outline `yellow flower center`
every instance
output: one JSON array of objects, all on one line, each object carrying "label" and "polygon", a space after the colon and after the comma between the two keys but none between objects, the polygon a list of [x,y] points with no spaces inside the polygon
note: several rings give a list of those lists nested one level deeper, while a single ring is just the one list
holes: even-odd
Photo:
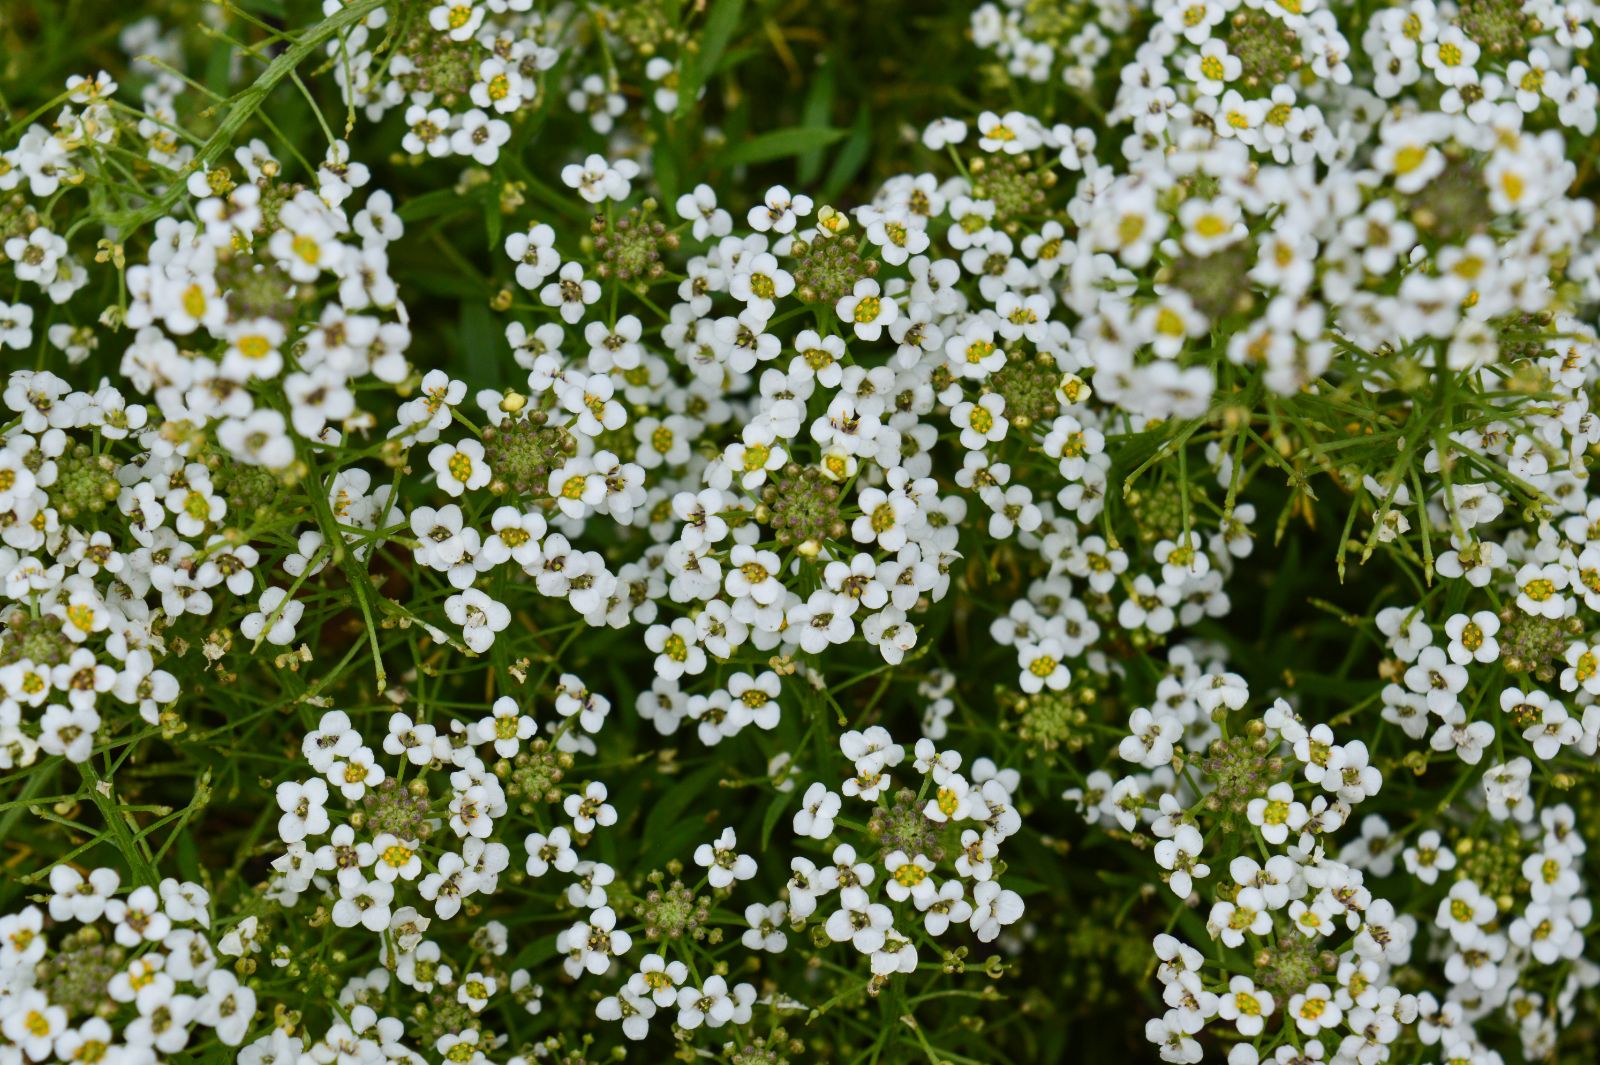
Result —
[{"label": "yellow flower center", "polygon": [[913,862],[907,862],[896,869],[893,875],[897,883],[908,888],[916,886],[926,879],[927,873],[922,867]]},{"label": "yellow flower center", "polygon": [[1541,578],[1529,581],[1523,588],[1524,593],[1535,602],[1544,602],[1553,596],[1556,590],[1554,583],[1550,580]]},{"label": "yellow flower center", "polygon": [[311,265],[315,265],[320,261],[321,249],[315,239],[307,235],[296,235],[291,242],[291,250],[304,262]]},{"label": "yellow flower center", "polygon": [[1396,173],[1402,175],[1410,173],[1420,167],[1428,156],[1426,147],[1412,144],[1400,148],[1395,154],[1393,164]]},{"label": "yellow flower center", "polygon": [[89,632],[93,629],[95,614],[93,607],[87,604],[74,604],[66,609],[66,620],[73,626],[83,632]]}]

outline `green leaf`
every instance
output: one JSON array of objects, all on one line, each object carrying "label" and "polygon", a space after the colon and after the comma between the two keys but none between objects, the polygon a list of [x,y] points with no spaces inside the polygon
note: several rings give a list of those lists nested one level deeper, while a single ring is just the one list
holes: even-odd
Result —
[{"label": "green leaf", "polygon": [[[650,846],[642,852],[638,860],[638,867],[648,869],[662,866],[672,859],[676,858],[688,864],[693,851],[699,844],[717,838],[722,828],[699,817],[690,817],[673,825],[660,834],[645,837],[650,841]],[[701,790],[696,796],[704,802],[705,790]],[[715,784],[706,790],[716,791]]]},{"label": "green leaf", "polygon": [[697,55],[693,53],[686,59],[680,81],[680,99],[676,114],[681,117],[696,105],[699,92],[714,72],[737,26],[744,9],[744,0],[715,0],[700,35],[701,47]]},{"label": "green leaf", "polygon": [[408,199],[399,206],[397,213],[404,222],[410,223],[448,213],[453,210],[466,206],[466,201],[451,188],[444,188],[434,190]]},{"label": "green leaf", "polygon": [[644,826],[643,839],[658,841],[674,822],[679,821],[690,804],[703,797],[706,791],[722,774],[722,767],[714,762],[697,770],[670,787],[653,806]]},{"label": "green leaf", "polygon": [[502,383],[501,370],[507,360],[503,350],[505,343],[503,335],[496,327],[494,318],[482,298],[471,301],[464,301],[461,305],[460,336],[466,371],[464,375],[474,384],[484,387],[499,387]]},{"label": "green leaf", "polygon": [[529,966],[558,956],[556,949],[556,942],[561,932],[552,932],[529,943],[518,952],[513,963],[517,967]]},{"label": "green leaf", "polygon": [[[831,116],[835,92],[835,68],[829,60],[824,58],[811,82],[802,111],[801,123],[803,127],[814,128],[826,127]],[[823,145],[819,144],[801,151],[797,174],[798,182],[804,186],[813,185],[820,175],[824,158]]]},{"label": "green leaf", "polygon": [[846,136],[847,130],[831,127],[800,127],[763,134],[729,146],[722,154],[719,162],[724,166],[762,162],[798,155],[809,150],[818,150]]},{"label": "green leaf", "polygon": [[[1263,633],[1276,633],[1279,629],[1279,622],[1288,607],[1293,586],[1293,581],[1276,579],[1270,582],[1264,602],[1260,609]],[[1282,573],[1291,574],[1301,572],[1300,540],[1296,538],[1288,541]]]},{"label": "green leaf", "polygon": [[409,269],[406,276],[409,282],[421,290],[434,295],[453,296],[465,299],[484,299],[483,289],[478,283],[457,273],[452,273],[441,270]]},{"label": "green leaf", "polygon": [[176,854],[179,871],[186,878],[195,882],[200,882],[202,878],[199,851],[194,832],[180,830],[176,847]]},{"label": "green leaf", "polygon": [[228,96],[234,56],[232,49],[223,47],[213,48],[208,58],[203,82],[219,99]]},{"label": "green leaf", "polygon": [[788,793],[778,792],[769,804],[764,817],[761,834],[761,850],[766,850],[770,841],[772,833],[787,808]]},{"label": "green leaf", "polygon": [[[276,55],[249,87],[233,96],[227,114],[197,152],[193,164],[198,167],[208,166],[220,158],[231,146],[236,135],[264,104],[276,86],[302,62],[322,48],[327,41],[384,5],[385,0],[351,0],[348,4],[300,34],[288,48]],[[184,181],[174,181],[164,193],[136,208],[107,217],[106,221],[120,230],[124,239],[134,230],[167,214],[186,193]]]},{"label": "green leaf", "polygon": [[653,158],[655,179],[662,198],[662,202],[668,205],[674,205],[681,191],[680,170],[676,153],[678,146],[667,138],[662,139],[668,143],[657,143]]},{"label": "green leaf", "polygon": [[859,108],[850,132],[850,139],[837,154],[825,180],[823,188],[824,199],[835,199],[863,168],[870,154],[872,133],[871,115],[869,109],[864,105]]},{"label": "green leaf", "polygon": [[498,196],[489,196],[484,198],[483,204],[489,248],[496,251],[500,248],[504,216],[501,210]]}]

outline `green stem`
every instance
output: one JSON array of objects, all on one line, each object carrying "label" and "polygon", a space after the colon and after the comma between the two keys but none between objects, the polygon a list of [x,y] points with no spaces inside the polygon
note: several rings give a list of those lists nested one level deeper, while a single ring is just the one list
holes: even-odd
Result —
[{"label": "green stem", "polygon": [[140,847],[124,809],[115,799],[112,780],[101,777],[90,761],[80,763],[79,767],[90,797],[103,817],[118,849],[128,866],[131,877],[137,885],[156,886],[159,877],[147,853]]},{"label": "green stem", "polygon": [[[210,166],[226,151],[241,128],[263,105],[274,88],[327,40],[360,21],[373,11],[383,6],[386,0],[354,0],[335,14],[317,24],[297,39],[295,43],[274,59],[252,85],[234,96],[228,114],[191,162],[191,170]],[[162,195],[141,208],[109,215],[107,221],[118,229],[124,239],[135,229],[167,214],[185,193],[184,181],[174,181]]]}]

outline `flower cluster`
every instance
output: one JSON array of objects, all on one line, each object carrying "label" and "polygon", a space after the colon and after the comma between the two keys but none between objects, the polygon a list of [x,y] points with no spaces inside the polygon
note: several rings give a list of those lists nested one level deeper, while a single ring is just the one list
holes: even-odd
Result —
[{"label": "flower cluster", "polygon": [[[43,93],[0,142],[0,352],[0,838],[0,1062],[147,1062],[220,1052],[245,1064],[391,1061],[499,1065],[620,1059],[1042,1061],[1116,1054],[1277,1065],[1584,1060],[1600,1006],[1588,837],[1600,809],[1600,503],[1588,483],[1600,436],[1593,11],[1549,1],[989,3],[948,16],[727,3],[325,0],[292,17],[219,7],[193,32],[143,19],[119,29],[122,60]],[[875,76],[962,86],[899,109],[889,137],[854,80],[879,61],[835,15],[969,36],[951,73],[906,44]]]}]

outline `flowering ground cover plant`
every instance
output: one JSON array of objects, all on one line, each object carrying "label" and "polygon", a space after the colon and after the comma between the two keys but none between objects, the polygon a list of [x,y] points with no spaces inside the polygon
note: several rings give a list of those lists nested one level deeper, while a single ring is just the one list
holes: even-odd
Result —
[{"label": "flowering ground cover plant", "polygon": [[1023,1063],[1092,1060],[1348,1065],[1591,1062],[1600,1032],[1600,948],[1589,887],[1600,846],[1600,496],[1589,496],[1600,344],[1595,7],[1586,0],[1232,0],[790,3],[777,0],[224,0],[0,4],[0,1062],[516,1065],[618,1061]]}]

